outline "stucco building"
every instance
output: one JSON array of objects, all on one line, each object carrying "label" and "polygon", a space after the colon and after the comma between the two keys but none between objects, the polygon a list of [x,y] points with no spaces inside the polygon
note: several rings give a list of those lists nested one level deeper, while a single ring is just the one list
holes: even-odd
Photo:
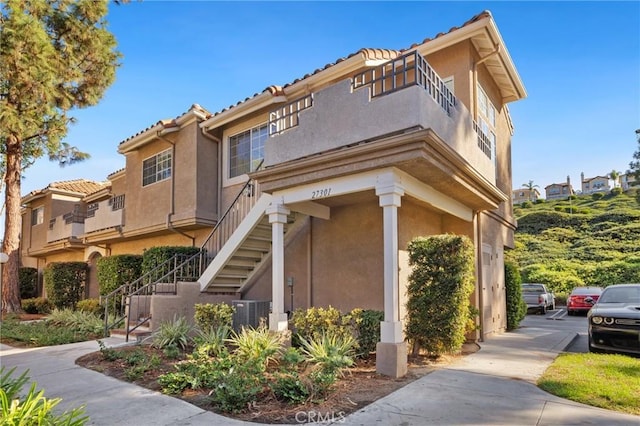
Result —
[{"label": "stucco building", "polygon": [[[448,233],[466,235],[474,241],[477,282],[471,303],[480,310],[478,339],[506,329],[504,250],[513,246],[515,225],[511,201],[511,138],[514,130],[507,104],[525,98],[526,91],[490,12],[484,12],[457,27],[402,50],[362,49],[282,86],[274,86],[214,114],[197,105],[173,120],[162,120],[120,143],[117,150],[126,157],[126,167],[108,177],[110,182],[83,196],[78,205],[87,212],[83,229],[77,231],[74,257],[91,262],[98,256],[142,252],[145,248],[160,245],[188,245],[202,248],[206,259],[197,283],[179,283],[174,295],[149,295],[152,323],[175,312],[188,312],[200,301],[270,300],[269,328],[283,331],[288,325],[286,312],[298,308],[331,305],[344,311],[357,307],[384,311],[377,361],[380,373],[401,377],[406,370],[406,345],[403,328],[405,292],[409,272],[406,247],[414,237]],[[44,246],[22,248],[26,261],[42,266],[51,260]],[[28,196],[25,201],[24,227],[29,228],[37,202]],[[53,218],[64,212],[44,211]]]}]

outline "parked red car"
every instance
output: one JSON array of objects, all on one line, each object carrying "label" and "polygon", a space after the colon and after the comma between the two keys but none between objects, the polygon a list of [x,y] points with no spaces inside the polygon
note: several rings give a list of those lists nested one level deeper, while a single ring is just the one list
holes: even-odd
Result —
[{"label": "parked red car", "polygon": [[[574,315],[579,312],[588,312],[598,299],[603,290],[601,287],[575,287],[567,299],[566,305],[568,315]],[[585,298],[591,297],[591,302],[589,303],[585,302]]]}]

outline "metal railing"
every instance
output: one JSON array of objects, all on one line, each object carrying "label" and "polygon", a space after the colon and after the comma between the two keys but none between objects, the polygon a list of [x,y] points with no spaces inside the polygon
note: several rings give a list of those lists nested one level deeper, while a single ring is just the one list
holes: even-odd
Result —
[{"label": "metal railing", "polygon": [[[125,284],[108,294],[100,297],[100,303],[105,307],[104,318],[104,332],[107,337],[109,330],[124,322],[127,342],[131,332],[144,324],[148,324],[151,318],[150,308],[151,296],[159,293],[176,294],[177,282],[182,281],[196,281],[249,212],[262,194],[256,181],[249,180],[243,186],[228,209],[218,221],[198,252],[191,256],[183,255],[176,255],[132,282]],[[257,171],[262,167],[263,161],[254,170]]]},{"label": "metal railing", "polygon": [[447,114],[451,114],[452,109],[456,106],[457,100],[453,94],[429,64],[416,50],[398,57],[383,64],[354,75],[353,84],[353,90],[367,86],[371,88],[371,98],[394,92],[410,86],[418,85],[424,89],[442,108]]},{"label": "metal railing", "polygon": [[[193,257],[198,258],[198,267],[200,252],[192,256],[182,255],[176,255],[158,265],[153,269],[141,276],[135,280],[123,285],[104,296],[100,296],[100,304],[105,307],[104,316],[105,335],[107,335],[109,329],[117,326],[125,320],[130,313],[127,308],[129,303],[128,297],[143,287],[160,282],[160,280],[172,274],[176,276],[190,276],[188,270],[182,272],[179,268]],[[128,329],[128,323],[124,326]],[[175,294],[175,285],[173,291]]]},{"label": "metal railing", "polygon": [[288,129],[295,127],[299,124],[299,114],[300,112],[313,106],[313,94],[309,94],[284,105],[269,113],[269,136],[277,135]]}]

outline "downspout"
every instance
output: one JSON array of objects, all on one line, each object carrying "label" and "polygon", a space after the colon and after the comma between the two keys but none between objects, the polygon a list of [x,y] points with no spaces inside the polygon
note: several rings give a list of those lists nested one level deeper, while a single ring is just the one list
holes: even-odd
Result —
[{"label": "downspout", "polygon": [[222,140],[214,136],[207,132],[205,128],[201,127],[201,131],[203,136],[217,143],[217,159],[218,163],[217,167],[218,177],[218,183],[217,206],[216,205],[217,212],[217,216],[219,219],[221,215],[222,203],[221,197],[222,198],[220,189],[222,186],[222,172],[223,168],[222,161]]},{"label": "downspout", "polygon": [[192,247],[195,247],[195,237],[185,233],[173,227],[171,219],[175,212],[175,167],[173,167],[175,163],[175,143],[164,136],[163,134],[172,133],[180,130],[177,127],[165,128],[156,132],[157,138],[166,142],[171,145],[172,155],[172,167],[171,179],[170,202],[170,212],[167,214],[166,223],[168,229],[173,232],[183,236],[191,240]]},{"label": "downspout", "polygon": [[484,277],[483,272],[482,232],[481,225],[481,211],[476,211],[474,215],[474,230],[476,257],[476,294],[475,301],[479,311],[479,323],[480,329],[476,331],[476,337],[480,342],[484,341],[483,337],[484,335],[484,309],[483,286],[484,285],[483,278]]}]

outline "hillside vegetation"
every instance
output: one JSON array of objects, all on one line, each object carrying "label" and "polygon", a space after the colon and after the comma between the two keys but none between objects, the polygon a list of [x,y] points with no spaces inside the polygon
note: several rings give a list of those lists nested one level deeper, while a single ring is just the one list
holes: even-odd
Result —
[{"label": "hillside vegetation", "polygon": [[515,249],[506,253],[507,258],[519,266],[523,282],[546,282],[556,294],[568,294],[573,287],[587,285],[603,287],[617,283],[640,282],[640,198],[634,189],[623,194],[617,187],[611,193],[580,196],[573,196],[569,199],[554,201],[540,200],[536,203],[526,202],[514,209],[518,225],[515,238]]}]

